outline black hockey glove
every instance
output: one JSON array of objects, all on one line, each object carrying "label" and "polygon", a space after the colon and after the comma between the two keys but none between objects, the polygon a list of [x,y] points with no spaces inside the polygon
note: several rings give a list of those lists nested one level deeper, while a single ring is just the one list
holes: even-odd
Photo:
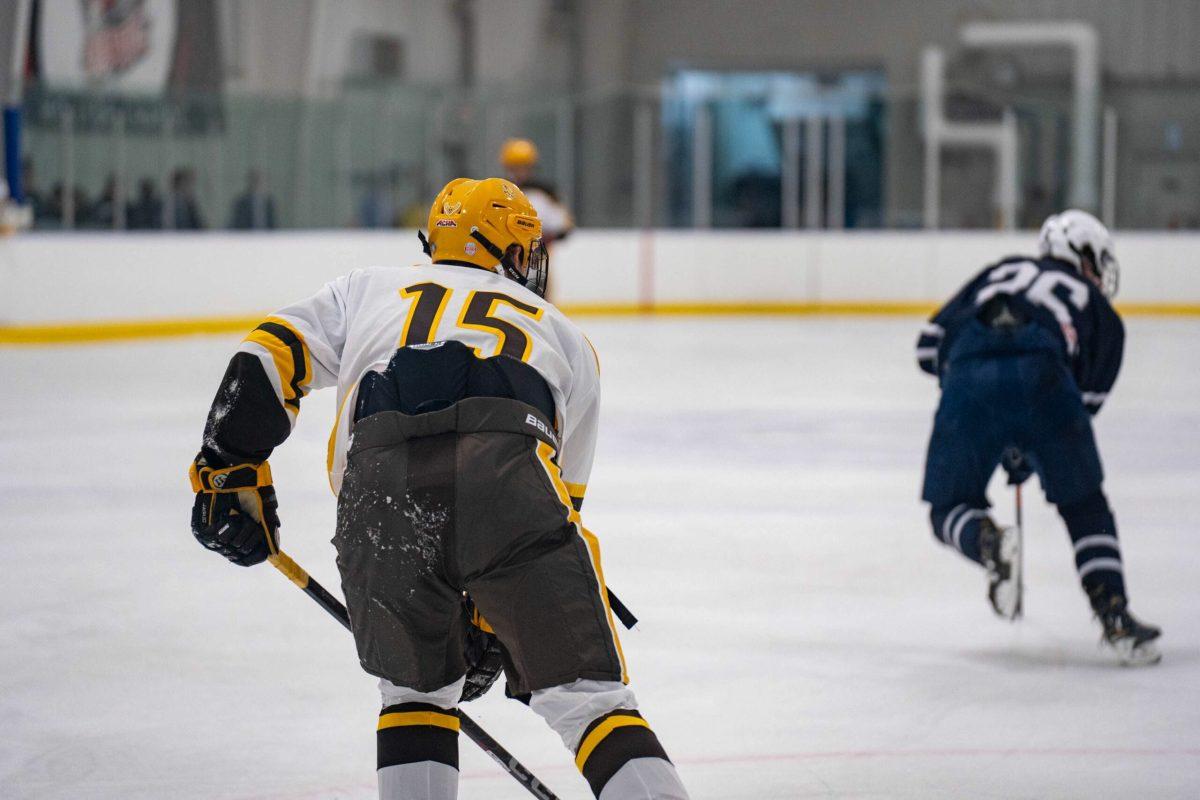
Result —
[{"label": "black hockey glove", "polygon": [[489,630],[487,624],[478,613],[469,597],[464,596],[464,610],[470,621],[468,625],[464,653],[467,664],[466,678],[460,702],[468,702],[484,695],[495,682],[503,670],[504,658],[498,638]]},{"label": "black hockey glove", "polygon": [[1008,485],[1016,486],[1025,482],[1034,472],[1033,468],[1020,450],[1014,447],[1009,447],[1003,452],[1001,463],[1008,476]]},{"label": "black hockey glove", "polygon": [[238,566],[253,566],[278,552],[278,531],[280,523],[277,511],[278,504],[272,482],[269,465],[265,461],[258,465],[247,463],[218,468],[208,465],[202,453],[192,464],[189,475],[196,497],[192,512],[191,524],[193,535],[205,548],[218,552]]}]

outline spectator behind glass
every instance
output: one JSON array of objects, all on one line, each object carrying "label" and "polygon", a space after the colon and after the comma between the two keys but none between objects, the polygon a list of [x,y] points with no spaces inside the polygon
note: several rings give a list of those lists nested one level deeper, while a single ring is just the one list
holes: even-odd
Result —
[{"label": "spectator behind glass", "polygon": [[195,172],[189,168],[178,168],[173,172],[171,180],[171,192],[167,199],[164,215],[169,227],[176,230],[200,230],[206,227],[195,198]]},{"label": "spectator behind glass", "polygon": [[124,203],[124,192],[121,186],[121,182],[115,174],[110,173],[100,196],[92,208],[89,222],[92,228],[110,229],[116,227],[118,208],[118,203]]},{"label": "spectator behind glass", "polygon": [[[66,200],[67,194],[62,181],[55,183],[48,198],[45,203],[45,209],[39,227],[51,228],[55,229],[68,227]],[[90,223],[90,207],[87,199],[81,189],[76,186],[71,193],[73,209],[73,218],[70,222],[70,227],[87,227]]]},{"label": "spectator behind glass", "polygon": [[386,228],[395,227],[397,214],[394,199],[395,182],[385,174],[374,173],[366,176],[366,189],[358,208],[358,224],[364,228]]},{"label": "spectator behind glass", "polygon": [[138,192],[133,201],[128,204],[126,218],[127,228],[131,230],[145,230],[158,229],[162,228],[163,212],[163,199],[158,195],[155,181],[151,178],[142,178],[138,185]]},{"label": "spectator behind glass", "polygon": [[235,199],[231,208],[229,227],[233,229],[246,230],[257,230],[274,229],[276,225],[275,209],[273,197],[265,191],[265,183],[262,171],[253,168],[247,174],[247,184],[246,191]]},{"label": "spectator behind glass", "polygon": [[30,158],[26,156],[22,161],[22,186],[25,197],[25,203],[33,208],[35,225],[44,219],[46,214],[46,200],[36,183],[36,170]]}]

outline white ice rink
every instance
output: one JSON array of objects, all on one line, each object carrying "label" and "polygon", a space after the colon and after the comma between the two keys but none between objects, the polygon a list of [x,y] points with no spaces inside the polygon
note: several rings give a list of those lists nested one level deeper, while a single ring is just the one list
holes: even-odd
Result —
[{"label": "white ice rink", "polygon": [[[919,319],[821,318],[582,320],[601,354],[605,395],[600,447],[583,517],[602,538],[608,581],[643,622],[623,640],[642,707],[696,798],[1200,798],[1200,320],[1130,320],[1126,368],[1097,427],[1121,534],[1134,612],[1164,628],[1162,665],[1142,670],[1118,668],[1098,647],[1099,629],[1076,582],[1068,537],[1033,485],[1027,515],[1027,618],[1014,626],[992,618],[980,572],[933,541],[919,497],[920,471],[937,389],[914,365],[911,350]],[[373,797],[376,692],[345,631],[269,566],[241,570],[201,549],[190,536],[187,466],[197,448],[203,419],[236,337],[210,337],[152,343],[0,351],[0,798],[315,800]],[[330,543],[335,506],[322,470],[333,395],[323,391],[306,400],[295,436],[273,456],[286,550],[331,589],[339,589]],[[496,691],[466,709],[565,799],[591,796],[556,737],[529,711]],[[463,738],[462,798],[526,798],[527,794]],[[996,483],[992,496],[1001,519],[1012,518],[1012,494]]]}]

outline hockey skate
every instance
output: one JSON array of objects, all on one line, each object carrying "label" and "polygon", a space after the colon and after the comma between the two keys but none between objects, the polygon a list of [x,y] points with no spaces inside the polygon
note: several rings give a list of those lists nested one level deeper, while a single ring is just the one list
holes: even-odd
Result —
[{"label": "hockey skate", "polygon": [[989,584],[989,600],[996,614],[1010,621],[1019,618],[1022,610],[1022,593],[1020,541],[1016,527],[998,528],[990,518],[986,517],[981,521],[980,538],[981,559],[987,572]]},{"label": "hockey skate", "polygon": [[1160,628],[1139,622],[1128,610],[1126,598],[1116,595],[1109,600],[1106,608],[1095,608],[1103,629],[1102,644],[1112,648],[1123,665],[1130,666],[1140,666],[1156,664],[1161,660],[1161,653],[1158,648],[1157,641],[1161,634]]}]

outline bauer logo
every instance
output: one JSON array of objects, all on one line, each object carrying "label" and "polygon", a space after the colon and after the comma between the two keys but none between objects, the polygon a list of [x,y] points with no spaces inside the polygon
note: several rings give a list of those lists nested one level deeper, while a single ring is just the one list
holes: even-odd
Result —
[{"label": "bauer logo", "polygon": [[557,439],[554,433],[543,421],[533,414],[528,413],[525,422],[540,431],[548,437],[555,446],[557,446]]}]

